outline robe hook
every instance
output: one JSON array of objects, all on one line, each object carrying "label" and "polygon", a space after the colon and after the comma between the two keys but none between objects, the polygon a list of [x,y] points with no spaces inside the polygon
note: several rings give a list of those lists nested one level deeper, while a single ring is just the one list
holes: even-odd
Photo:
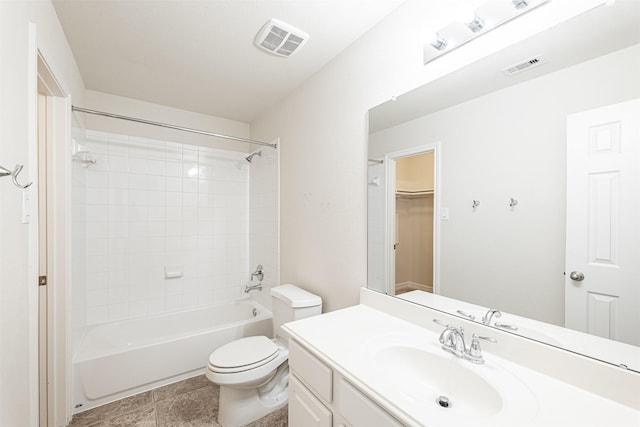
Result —
[{"label": "robe hook", "polygon": [[8,176],[12,176],[12,181],[15,186],[22,189],[25,189],[32,185],[32,182],[27,184],[23,185],[18,182],[17,178],[23,168],[23,165],[17,164],[12,172],[0,165],[0,177]]}]

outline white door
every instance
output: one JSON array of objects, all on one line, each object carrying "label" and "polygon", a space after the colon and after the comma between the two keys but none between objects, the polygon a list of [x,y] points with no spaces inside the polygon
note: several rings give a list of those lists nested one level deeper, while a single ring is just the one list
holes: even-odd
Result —
[{"label": "white door", "polygon": [[640,269],[640,99],[567,116],[567,215],[565,301],[565,326],[573,329],[635,345],[640,345],[640,276],[636,269]]}]

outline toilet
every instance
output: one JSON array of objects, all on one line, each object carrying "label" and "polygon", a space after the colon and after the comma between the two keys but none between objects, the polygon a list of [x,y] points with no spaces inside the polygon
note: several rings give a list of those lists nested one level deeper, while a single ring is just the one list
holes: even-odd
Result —
[{"label": "toilet", "polygon": [[220,386],[218,422],[224,427],[237,427],[246,425],[286,405],[288,400],[288,334],[280,327],[285,323],[321,314],[322,308],[321,298],[293,285],[287,284],[271,288],[274,340],[263,336],[253,336],[239,339],[221,346],[210,355],[206,371],[207,378]]}]

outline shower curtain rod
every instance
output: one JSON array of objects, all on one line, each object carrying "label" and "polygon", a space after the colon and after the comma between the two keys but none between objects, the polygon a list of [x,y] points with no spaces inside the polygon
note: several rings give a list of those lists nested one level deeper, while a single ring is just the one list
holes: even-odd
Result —
[{"label": "shower curtain rod", "polygon": [[190,128],[142,119],[126,116],[105,112],[73,106],[72,107],[72,111],[74,111],[124,120],[145,124],[167,128],[177,130],[194,133],[215,137],[242,142],[271,147],[272,148],[277,149],[277,144],[270,143],[244,138],[215,133],[196,129]]}]

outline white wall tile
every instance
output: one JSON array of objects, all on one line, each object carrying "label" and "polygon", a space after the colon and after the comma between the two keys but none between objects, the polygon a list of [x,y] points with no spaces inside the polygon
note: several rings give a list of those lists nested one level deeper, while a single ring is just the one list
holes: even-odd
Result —
[{"label": "white wall tile", "polygon": [[166,311],[165,306],[165,300],[164,296],[162,297],[150,298],[147,303],[147,310],[148,314],[158,314],[163,313]]},{"label": "white wall tile", "polygon": [[[158,176],[165,177],[167,169],[165,160],[154,160],[153,157],[150,157],[148,165],[149,169],[148,170],[150,175],[154,176]],[[151,154],[151,149],[150,152]]]},{"label": "white wall tile", "polygon": [[[249,277],[249,217],[259,215],[250,213],[249,166],[242,160],[243,154],[114,134],[88,132],[94,136],[89,145],[97,155],[102,157],[100,166],[79,170],[73,173],[74,226],[78,229],[74,236],[74,248],[82,251],[74,259],[83,262],[82,268],[73,269],[84,277],[85,320],[88,324],[182,310],[214,303],[215,299],[237,297]],[[261,192],[256,192],[255,206],[265,207],[269,217],[274,217],[265,188],[272,185],[270,179],[264,177]],[[182,267],[182,278],[166,279],[164,275],[166,265]],[[269,245],[261,241],[260,249]]]},{"label": "white wall tile", "polygon": [[97,307],[92,308],[92,310],[87,310],[87,323],[88,325],[106,322],[109,320],[108,313],[108,309],[106,305],[105,306]]},{"label": "white wall tile", "polygon": [[109,321],[121,320],[125,319],[129,317],[128,303],[120,303],[118,304],[113,304],[108,306],[108,317]]},{"label": "white wall tile", "polygon": [[137,301],[133,301],[129,302],[129,317],[131,318],[138,317],[142,317],[148,314],[147,305],[147,300],[139,300]]}]

